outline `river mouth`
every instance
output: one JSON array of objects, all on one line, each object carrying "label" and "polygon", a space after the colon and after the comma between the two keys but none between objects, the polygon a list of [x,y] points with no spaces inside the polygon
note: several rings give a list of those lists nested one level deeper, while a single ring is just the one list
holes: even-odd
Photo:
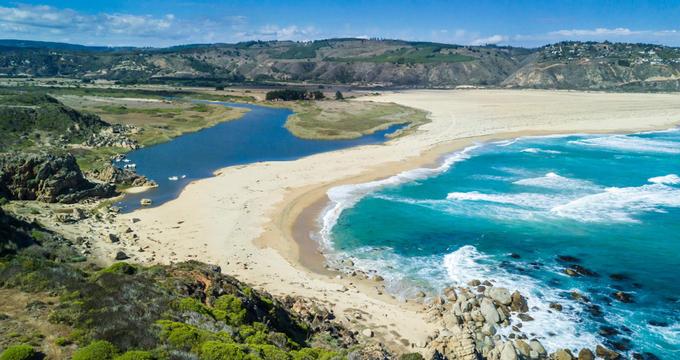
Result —
[{"label": "river mouth", "polygon": [[[438,168],[411,170],[393,177],[371,183],[336,187],[327,192],[331,202],[322,214],[320,238],[332,267],[342,268],[349,257],[353,266],[367,273],[377,272],[384,278],[387,290],[395,295],[410,298],[420,289],[435,294],[448,285],[464,286],[472,280],[487,280],[527,295],[534,319],[525,323],[522,329],[528,337],[537,337],[553,351],[559,348],[579,349],[601,343],[625,353],[651,353],[664,359],[676,358],[680,348],[680,288],[676,280],[680,266],[680,160],[680,130],[625,135],[576,135],[524,138],[475,146],[452,155]],[[550,303],[562,304],[557,312]]]},{"label": "river mouth", "polygon": [[241,118],[221,123],[211,127],[177,137],[171,141],[133,151],[127,154],[124,160],[116,163],[117,167],[132,166],[140,174],[156,182],[159,186],[140,193],[128,194],[117,204],[123,212],[129,212],[141,208],[141,199],[150,199],[152,204],[147,207],[155,207],[178,197],[184,187],[193,181],[213,176],[215,171],[222,168],[265,161],[288,161],[319,153],[363,145],[379,144],[389,140],[389,135],[407,125],[398,124],[356,139],[342,140],[312,140],[295,137],[284,125],[287,119],[293,112],[289,109],[273,108],[250,104],[222,102],[212,102],[232,107],[249,109]]}]

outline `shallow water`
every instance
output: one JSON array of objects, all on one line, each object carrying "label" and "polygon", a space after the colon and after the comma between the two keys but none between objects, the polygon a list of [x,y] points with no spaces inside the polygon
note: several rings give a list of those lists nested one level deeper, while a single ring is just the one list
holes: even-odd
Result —
[{"label": "shallow water", "polygon": [[[249,104],[229,103],[220,103],[226,106],[251,109],[243,117],[192,133],[183,135],[168,142],[140,149],[127,154],[127,162],[118,162],[119,166],[134,164],[138,173],[144,175],[158,183],[158,187],[139,194],[126,195],[123,201],[119,203],[123,211],[130,211],[140,207],[139,201],[143,198],[150,198],[155,206],[176,198],[184,187],[191,181],[212,176],[213,172],[223,167],[246,164],[263,161],[276,161],[291,160],[318,153],[361,145],[383,143],[387,135],[397,130],[404,125],[395,125],[389,128],[357,139],[345,140],[306,140],[294,136],[284,127],[287,117],[293,113],[289,109],[271,108]],[[170,180],[174,176],[178,180]]]},{"label": "shallow water", "polygon": [[[591,347],[600,342],[610,347],[625,346],[636,352],[650,352],[664,359],[680,359],[680,173],[680,130],[629,135],[593,135],[527,138],[472,147],[450,157],[437,169],[417,169],[383,181],[332,189],[329,194],[332,202],[322,219],[322,242],[334,251],[330,261],[351,255],[359,267],[378,271],[387,279],[388,290],[405,297],[420,288],[435,292],[450,284],[462,285],[472,279],[494,279],[497,283],[527,293],[534,321],[524,323],[524,333],[535,333],[550,349]],[[579,265],[593,272],[592,276],[571,277],[563,273],[565,267]],[[622,303],[611,295],[620,290],[633,295],[634,303]],[[569,293],[575,290],[588,297],[590,304],[574,301]],[[564,312],[551,311],[548,306],[551,301],[562,303]],[[597,332],[612,327],[618,333],[607,338]]]}]

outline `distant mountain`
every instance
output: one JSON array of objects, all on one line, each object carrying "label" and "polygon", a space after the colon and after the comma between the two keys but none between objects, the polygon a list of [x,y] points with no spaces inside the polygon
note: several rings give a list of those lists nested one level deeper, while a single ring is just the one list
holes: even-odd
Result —
[{"label": "distant mountain", "polygon": [[492,46],[468,46],[395,40],[371,40],[350,38],[321,40],[310,42],[272,41],[253,41],[234,44],[197,44],[164,48],[115,48],[10,40],[0,40],[0,76],[58,76],[95,79],[99,78],[135,83],[179,83],[201,85],[213,85],[225,83],[303,83],[342,84],[369,87],[420,87],[443,88],[468,85],[479,86],[525,88],[633,90],[680,90],[680,48],[643,44],[565,42],[534,49]]}]

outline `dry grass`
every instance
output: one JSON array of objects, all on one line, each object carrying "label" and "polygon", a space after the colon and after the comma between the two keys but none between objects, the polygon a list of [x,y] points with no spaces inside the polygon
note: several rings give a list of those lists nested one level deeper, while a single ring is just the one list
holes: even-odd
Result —
[{"label": "dry grass", "polygon": [[414,128],[428,121],[424,111],[390,103],[382,103],[351,101],[316,101],[314,102],[297,102],[292,106],[295,112],[286,123],[286,127],[296,136],[309,139],[348,139],[355,138],[381,130],[396,124],[409,124],[409,128]]}]

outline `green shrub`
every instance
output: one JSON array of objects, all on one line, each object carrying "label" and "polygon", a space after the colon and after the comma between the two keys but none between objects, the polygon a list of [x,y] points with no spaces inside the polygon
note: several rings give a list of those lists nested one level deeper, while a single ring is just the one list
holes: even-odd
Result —
[{"label": "green shrub", "polygon": [[125,353],[119,356],[115,357],[115,360],[154,360],[155,356],[150,352],[146,351],[132,350],[133,351],[128,351]]},{"label": "green shrub", "polygon": [[216,319],[224,321],[233,326],[238,326],[244,323],[246,316],[246,309],[244,308],[241,300],[233,295],[228,294],[220,297],[213,303],[213,313]]},{"label": "green shrub", "polygon": [[157,322],[160,325],[161,329],[160,337],[171,346],[179,349],[188,350],[194,349],[200,344],[207,341],[213,340],[228,343],[234,342],[233,341],[230,335],[224,332],[213,333],[187,324],[165,320],[161,320]]},{"label": "green shrub", "polygon": [[266,325],[255,321],[252,325],[243,325],[239,330],[239,335],[244,343],[251,344],[269,344]]},{"label": "green shrub", "polygon": [[205,305],[195,298],[188,297],[180,300],[178,304],[178,309],[181,311],[192,311],[201,314],[209,316],[213,316],[210,310]]},{"label": "green shrub", "polygon": [[98,272],[98,275],[109,273],[125,275],[134,275],[138,270],[136,266],[129,264],[125,262],[118,262],[113,264],[107,268],[103,269]]},{"label": "green shrub", "polygon": [[246,359],[246,354],[239,345],[231,343],[227,343],[216,341],[208,341],[201,344],[199,351],[200,359],[203,360],[221,360],[225,359],[234,360],[241,360]]},{"label": "green shrub", "polygon": [[324,349],[318,348],[304,348],[297,351],[293,351],[290,353],[293,360],[329,360],[339,358],[339,354],[335,352]]},{"label": "green shrub", "polygon": [[116,356],[117,350],[114,345],[107,341],[99,340],[94,341],[87,346],[79,349],[72,355],[72,360],[111,360]]},{"label": "green shrub", "polygon": [[250,345],[249,348],[251,354],[256,355],[263,359],[270,360],[290,360],[291,358],[289,354],[273,345]]},{"label": "green shrub", "polygon": [[17,345],[11,346],[6,349],[0,355],[0,360],[26,360],[37,359],[37,354],[33,347],[23,344],[21,345]]}]

